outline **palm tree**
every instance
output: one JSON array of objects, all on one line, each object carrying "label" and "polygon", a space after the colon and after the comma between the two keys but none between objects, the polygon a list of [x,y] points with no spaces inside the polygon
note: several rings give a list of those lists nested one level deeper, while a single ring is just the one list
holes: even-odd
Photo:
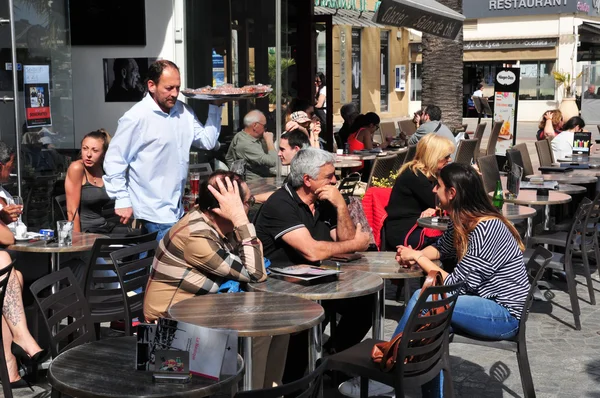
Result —
[{"label": "palm tree", "polygon": [[[462,123],[463,101],[463,34],[462,29],[455,41],[450,40],[424,33],[422,37],[422,62],[423,66],[422,79],[422,102],[423,106],[431,104],[439,106],[442,111],[444,123],[450,127],[460,127]],[[440,3],[458,12],[462,12],[462,0],[436,0]]]}]

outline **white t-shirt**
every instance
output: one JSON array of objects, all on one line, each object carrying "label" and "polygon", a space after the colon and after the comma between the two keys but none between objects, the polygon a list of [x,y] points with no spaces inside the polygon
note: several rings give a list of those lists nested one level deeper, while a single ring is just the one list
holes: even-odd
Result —
[{"label": "white t-shirt", "polygon": [[[14,204],[14,200],[12,195],[1,186],[0,187],[0,197],[6,201],[7,205],[9,205]],[[14,222],[7,225],[10,229],[12,229],[16,228],[17,222]],[[1,206],[0,204],[0,211],[3,207],[2,204]]]},{"label": "white t-shirt", "polygon": [[574,131],[564,131],[554,137],[551,142],[551,146],[554,156],[555,160],[562,159],[572,155],[573,149]]},{"label": "white t-shirt", "polygon": [[472,97],[483,97],[483,91],[481,90],[477,90],[473,93]]},{"label": "white t-shirt", "polygon": [[323,86],[319,91],[319,96],[321,95],[325,96],[325,100],[322,106],[322,107],[325,112],[326,104],[326,86]]}]

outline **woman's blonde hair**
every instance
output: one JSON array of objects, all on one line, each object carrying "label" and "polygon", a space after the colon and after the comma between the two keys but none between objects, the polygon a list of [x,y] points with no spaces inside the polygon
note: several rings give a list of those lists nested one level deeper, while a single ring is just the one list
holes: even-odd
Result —
[{"label": "woman's blonde hair", "polygon": [[[552,112],[552,124],[554,129],[556,130],[562,121],[562,112],[558,109],[553,109],[546,111],[544,114],[548,112]],[[542,114],[542,118],[538,126],[539,129],[543,130],[545,127],[546,120]]]},{"label": "woman's blonde hair", "polygon": [[410,169],[413,173],[417,174],[417,171],[421,171],[427,178],[435,178],[439,161],[453,154],[455,149],[455,144],[449,139],[433,133],[429,133],[419,140],[416,150],[415,157],[413,160],[406,163],[400,168],[399,174],[402,174],[406,169]]}]

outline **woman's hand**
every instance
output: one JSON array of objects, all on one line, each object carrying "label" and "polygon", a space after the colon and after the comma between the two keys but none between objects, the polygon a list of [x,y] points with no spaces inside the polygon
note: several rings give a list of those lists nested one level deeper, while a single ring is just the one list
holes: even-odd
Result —
[{"label": "woman's hand", "polygon": [[414,264],[419,257],[423,255],[421,251],[415,250],[410,246],[405,246],[399,245],[401,246],[397,246],[397,250],[396,259],[400,264],[407,265]]},{"label": "woman's hand", "polygon": [[553,116],[553,112],[549,111],[545,113],[544,114],[544,119],[547,121],[552,121]]},{"label": "woman's hand", "polygon": [[429,217],[431,217],[435,216],[436,212],[436,209],[430,208],[428,208],[421,213],[420,218]]}]

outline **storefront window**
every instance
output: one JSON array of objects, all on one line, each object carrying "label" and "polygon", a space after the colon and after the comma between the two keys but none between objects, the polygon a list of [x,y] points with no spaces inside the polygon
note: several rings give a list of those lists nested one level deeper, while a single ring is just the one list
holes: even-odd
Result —
[{"label": "storefront window", "polygon": [[422,64],[415,63],[411,63],[411,101],[421,101],[422,91]]},{"label": "storefront window", "polygon": [[555,82],[551,72],[554,68],[554,61],[528,61],[520,63],[521,76],[519,96],[519,100],[555,100]]}]

